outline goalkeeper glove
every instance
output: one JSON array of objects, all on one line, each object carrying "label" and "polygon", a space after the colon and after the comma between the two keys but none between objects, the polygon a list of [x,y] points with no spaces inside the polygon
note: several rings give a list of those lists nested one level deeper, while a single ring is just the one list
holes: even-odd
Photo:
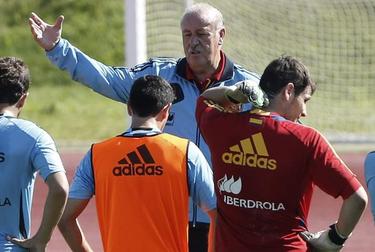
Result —
[{"label": "goalkeeper glove", "polygon": [[314,233],[313,233],[306,231],[300,233],[300,236],[313,248],[317,251],[338,252],[344,247],[344,243],[348,237],[344,237],[337,232],[336,225],[334,224],[330,226],[330,229],[325,230]]},{"label": "goalkeeper glove", "polygon": [[231,89],[228,89],[225,93],[227,99],[234,103],[252,103],[254,107],[260,108],[261,107],[267,106],[269,103],[267,96],[259,86],[259,85],[251,81],[247,80],[243,80],[243,81],[238,82],[232,86],[228,87]]}]

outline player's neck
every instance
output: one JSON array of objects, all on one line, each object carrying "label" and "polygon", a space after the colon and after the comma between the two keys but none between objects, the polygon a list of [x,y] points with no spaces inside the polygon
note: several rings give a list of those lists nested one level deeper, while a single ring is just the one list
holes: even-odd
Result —
[{"label": "player's neck", "polygon": [[161,126],[160,123],[157,122],[154,117],[144,118],[133,116],[132,117],[131,128],[151,128],[156,129],[154,128],[161,130]]},{"label": "player's neck", "polygon": [[18,108],[17,110],[17,108],[13,106],[9,106],[9,104],[0,103],[0,114],[6,114],[6,115],[14,117],[18,117],[18,116],[20,112]]},{"label": "player's neck", "polygon": [[213,62],[212,63],[200,68],[196,69],[192,69],[195,77],[198,81],[203,82],[207,80],[207,79],[211,79],[216,72],[218,71],[220,60],[220,56],[218,59]]}]

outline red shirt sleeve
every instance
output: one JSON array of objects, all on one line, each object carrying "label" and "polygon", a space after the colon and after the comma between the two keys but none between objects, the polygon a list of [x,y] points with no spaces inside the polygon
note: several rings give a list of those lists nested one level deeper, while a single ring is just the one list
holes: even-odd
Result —
[{"label": "red shirt sleeve", "polygon": [[204,112],[207,108],[207,106],[205,102],[204,103],[205,98],[202,96],[200,96],[197,101],[195,114],[197,123],[198,125],[199,126],[202,119],[202,116],[204,116]]},{"label": "red shirt sleeve", "polygon": [[314,132],[313,141],[313,149],[312,156],[310,160],[310,169],[314,183],[325,192],[336,198],[336,197],[340,196],[346,199],[361,187],[361,185],[357,178],[336,153],[331,146],[322,135],[317,132]]},{"label": "red shirt sleeve", "polygon": [[224,110],[224,108],[210,100],[202,96],[201,95],[198,99],[196,109],[196,118],[197,124],[204,138],[207,140],[206,138],[209,137],[210,133],[212,134],[211,130],[213,129],[215,124],[218,119],[222,118]]}]

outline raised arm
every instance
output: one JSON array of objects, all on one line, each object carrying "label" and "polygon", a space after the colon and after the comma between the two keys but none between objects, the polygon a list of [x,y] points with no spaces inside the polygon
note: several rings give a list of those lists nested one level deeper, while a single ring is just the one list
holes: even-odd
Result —
[{"label": "raised arm", "polygon": [[64,16],[59,16],[53,25],[46,23],[33,12],[29,19],[30,29],[35,41],[46,51],[47,56],[52,63],[60,69],[68,72],[72,79],[90,88],[96,92],[113,100],[118,101],[123,103],[127,103],[128,98],[131,87],[135,79],[145,75],[159,75],[162,69],[169,71],[174,71],[174,68],[168,65],[170,63],[155,62],[151,60],[137,65],[132,68],[122,67],[114,67],[100,62],[90,57],[61,37]]},{"label": "raised arm", "polygon": [[[82,52],[77,48],[73,46],[66,40],[61,37],[62,25],[64,18],[63,16],[58,17],[54,25],[50,25],[45,22],[33,12],[29,19],[29,23],[32,35],[39,46],[45,50],[50,61],[59,68],[69,73],[72,79],[81,83],[99,93],[111,99],[125,103],[127,102],[129,92],[134,79],[138,77],[136,73],[125,67],[112,67],[95,60]],[[139,74],[152,74],[149,67],[146,71]]]},{"label": "raised arm", "polygon": [[239,82],[232,86],[224,86],[208,89],[204,92],[203,92],[202,96],[215,102],[224,107],[231,107],[235,104],[240,104],[251,103],[255,107],[262,107],[268,105],[268,100],[266,95],[256,83],[252,81],[244,80]]},{"label": "raised arm", "polygon": [[46,182],[49,190],[44,209],[42,220],[40,226],[38,230],[34,236],[28,239],[22,240],[14,238],[11,239],[12,242],[22,247],[31,249],[33,251],[45,251],[46,246],[50,239],[53,231],[59,221],[65,206],[67,198],[68,192],[68,182],[66,176],[64,172],[57,172],[48,176]]},{"label": "raised arm", "polygon": [[34,13],[31,13],[31,15],[29,19],[29,25],[34,39],[39,45],[41,47],[47,51],[48,51],[54,48],[58,41],[61,39],[62,27],[63,22],[64,18],[62,15],[57,18],[55,22],[55,24],[51,25],[45,22],[39,17]]}]

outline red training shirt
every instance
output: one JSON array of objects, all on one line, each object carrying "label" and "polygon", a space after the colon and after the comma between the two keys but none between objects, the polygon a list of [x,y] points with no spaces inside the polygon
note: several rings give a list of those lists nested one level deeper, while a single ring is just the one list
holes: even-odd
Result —
[{"label": "red training shirt", "polygon": [[200,96],[197,103],[196,118],[202,134],[211,151],[211,156],[214,173],[215,189],[217,197],[218,213],[215,247],[217,251],[259,251],[263,252],[286,251],[307,251],[306,243],[299,237],[298,233],[307,229],[306,221],[309,211],[314,184],[333,197],[341,196],[345,199],[351,195],[361,186],[355,176],[337,155],[323,136],[312,128],[286,120],[277,114],[256,110],[238,113],[229,113],[211,101]]}]

